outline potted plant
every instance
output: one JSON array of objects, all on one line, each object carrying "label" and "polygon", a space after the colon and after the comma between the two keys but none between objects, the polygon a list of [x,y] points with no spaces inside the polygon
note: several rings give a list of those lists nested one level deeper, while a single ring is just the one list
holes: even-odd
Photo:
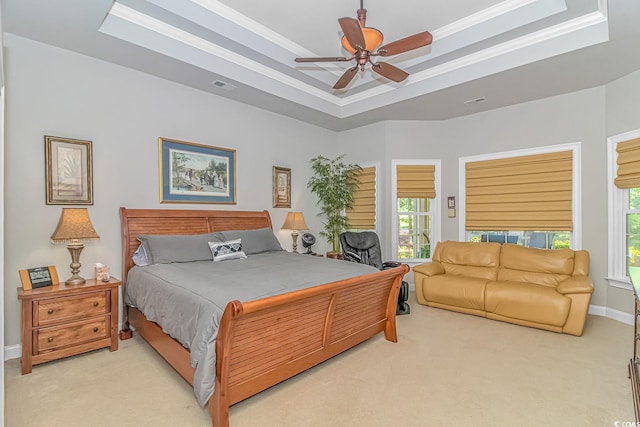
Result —
[{"label": "potted plant", "polygon": [[346,209],[352,208],[353,202],[353,196],[358,187],[358,174],[363,170],[360,166],[343,162],[344,154],[332,160],[319,155],[311,160],[311,167],[314,174],[307,183],[307,187],[318,196],[318,204],[321,208],[321,215],[325,215],[324,230],[319,233],[332,245],[333,254],[340,252],[340,243],[339,238],[341,233],[349,229],[348,220],[344,214]]}]

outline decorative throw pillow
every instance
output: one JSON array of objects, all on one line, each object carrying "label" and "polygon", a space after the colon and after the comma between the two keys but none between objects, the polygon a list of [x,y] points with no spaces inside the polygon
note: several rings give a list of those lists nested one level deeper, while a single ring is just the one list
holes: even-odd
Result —
[{"label": "decorative throw pillow", "polygon": [[216,262],[226,260],[247,258],[246,254],[242,249],[241,239],[237,239],[224,242],[208,242],[209,246],[213,255],[213,261]]},{"label": "decorative throw pillow", "polygon": [[134,253],[132,257],[133,260],[135,265],[140,266],[145,266],[149,265],[149,263],[147,255],[143,244],[142,246],[142,243]]}]

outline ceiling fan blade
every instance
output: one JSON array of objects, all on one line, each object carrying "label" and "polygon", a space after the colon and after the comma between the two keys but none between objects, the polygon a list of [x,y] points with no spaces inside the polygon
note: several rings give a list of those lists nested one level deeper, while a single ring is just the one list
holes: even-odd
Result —
[{"label": "ceiling fan blade", "polygon": [[396,82],[400,82],[406,79],[410,75],[402,70],[390,64],[382,62],[379,62],[372,65],[372,70],[377,73],[391,80]]},{"label": "ceiling fan blade", "polygon": [[315,58],[295,58],[295,62],[303,63],[308,62],[324,62],[349,61],[353,58],[337,57],[317,57]]},{"label": "ceiling fan blade", "polygon": [[358,48],[363,49],[365,48],[366,44],[363,32],[359,22],[357,19],[347,17],[339,18],[339,23],[341,27],[345,37],[351,46],[352,47],[357,50]]},{"label": "ceiling fan blade", "polygon": [[427,31],[415,34],[380,47],[377,52],[380,56],[387,56],[394,55],[415,49],[421,47],[426,46],[432,43],[432,35]]},{"label": "ceiling fan blade", "polygon": [[347,86],[357,73],[358,69],[358,68],[357,64],[356,66],[347,70],[346,71],[335,84],[332,89],[341,89]]}]

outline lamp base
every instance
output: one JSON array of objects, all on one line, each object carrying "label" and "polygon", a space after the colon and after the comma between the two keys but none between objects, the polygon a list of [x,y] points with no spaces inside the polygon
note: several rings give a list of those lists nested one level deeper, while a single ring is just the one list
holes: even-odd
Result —
[{"label": "lamp base", "polygon": [[80,276],[76,274],[73,274],[72,276],[68,278],[65,282],[66,285],[79,285],[83,284],[87,281],[86,280]]},{"label": "lamp base", "polygon": [[80,254],[84,248],[84,244],[81,242],[73,242],[69,244],[68,243],[67,248],[70,253],[72,258],[72,262],[70,265],[72,276],[64,282],[69,285],[78,285],[83,284],[87,281],[78,274],[80,270],[81,265],[79,261]]},{"label": "lamp base", "polygon": [[299,234],[297,230],[293,230],[291,234],[293,242],[292,247],[292,252],[294,253],[298,253],[297,248],[297,239]]}]

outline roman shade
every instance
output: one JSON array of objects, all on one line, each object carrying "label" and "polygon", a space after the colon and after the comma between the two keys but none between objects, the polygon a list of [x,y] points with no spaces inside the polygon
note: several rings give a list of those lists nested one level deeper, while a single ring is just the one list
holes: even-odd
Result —
[{"label": "roman shade", "polygon": [[618,166],[617,173],[615,180],[615,185],[619,188],[627,189],[640,187],[640,138],[626,141],[617,144],[616,149],[618,154],[617,163]]},{"label": "roman shade", "polygon": [[397,198],[435,198],[435,165],[397,165]]},{"label": "roman shade", "polygon": [[376,166],[362,168],[357,177],[359,185],[353,196],[353,207],[345,212],[348,219],[350,227],[354,229],[369,230],[375,230],[376,226]]},{"label": "roman shade", "polygon": [[572,181],[573,151],[564,151],[466,163],[466,230],[493,231],[523,230],[528,231],[572,231]]}]

